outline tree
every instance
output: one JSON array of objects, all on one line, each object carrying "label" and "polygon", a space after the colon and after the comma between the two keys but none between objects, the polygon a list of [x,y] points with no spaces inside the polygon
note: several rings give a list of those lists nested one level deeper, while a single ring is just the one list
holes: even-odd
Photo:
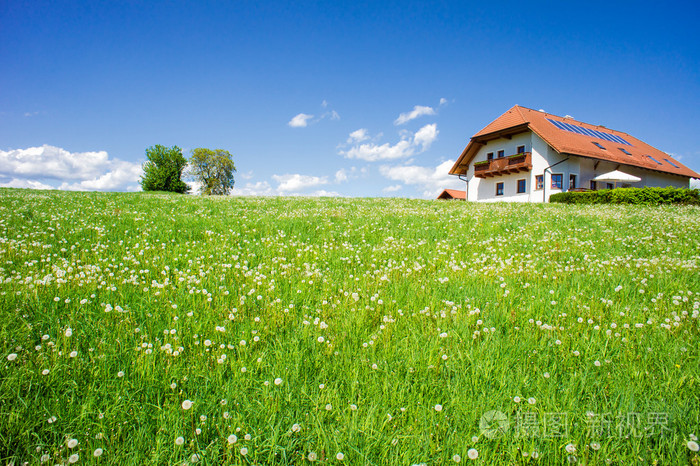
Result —
[{"label": "tree", "polygon": [[190,173],[196,181],[201,183],[200,193],[207,195],[227,195],[234,186],[234,178],[233,174],[236,170],[231,154],[227,151],[222,149],[213,150],[204,148],[197,148],[192,151],[190,162]]},{"label": "tree", "polygon": [[187,192],[190,188],[185,182],[181,180],[182,173],[187,163],[187,161],[182,153],[182,149],[176,146],[171,147],[167,147],[160,145],[156,145],[146,149],[146,156],[148,160],[143,165],[143,175],[141,179],[141,183],[143,191],[166,191],[170,192],[183,193]]}]

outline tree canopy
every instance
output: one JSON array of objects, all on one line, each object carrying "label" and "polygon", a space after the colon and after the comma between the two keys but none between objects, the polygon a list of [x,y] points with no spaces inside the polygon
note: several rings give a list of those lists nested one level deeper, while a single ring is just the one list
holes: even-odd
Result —
[{"label": "tree canopy", "polygon": [[234,177],[233,175],[236,170],[231,154],[227,150],[219,149],[214,150],[203,148],[197,148],[192,151],[190,162],[190,175],[194,177],[196,181],[201,183],[200,193],[207,195],[227,195],[234,186]]},{"label": "tree canopy", "polygon": [[186,159],[182,153],[182,149],[177,146],[167,147],[160,145],[156,145],[146,149],[146,156],[148,160],[143,164],[143,175],[141,179],[141,183],[143,191],[166,191],[170,192],[183,193],[187,192],[190,188],[181,178],[184,169],[187,163]]}]

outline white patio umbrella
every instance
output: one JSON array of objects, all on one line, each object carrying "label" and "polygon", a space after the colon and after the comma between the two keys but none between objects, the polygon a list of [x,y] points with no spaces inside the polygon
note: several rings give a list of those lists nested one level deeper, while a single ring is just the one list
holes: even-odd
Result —
[{"label": "white patio umbrella", "polygon": [[614,170],[614,171],[597,176],[592,180],[597,181],[614,182],[616,188],[616,183],[618,182],[633,183],[641,181],[641,178],[622,172],[618,170]]}]

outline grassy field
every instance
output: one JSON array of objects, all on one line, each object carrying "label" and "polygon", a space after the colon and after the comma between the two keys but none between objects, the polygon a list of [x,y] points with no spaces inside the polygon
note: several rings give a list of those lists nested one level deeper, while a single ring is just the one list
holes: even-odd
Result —
[{"label": "grassy field", "polygon": [[700,435],[700,208],[477,204],[391,199],[209,198],[157,194],[75,193],[0,189],[0,458],[4,464],[300,464],[308,462],[385,465],[475,463],[492,464],[700,464],[695,435]]}]

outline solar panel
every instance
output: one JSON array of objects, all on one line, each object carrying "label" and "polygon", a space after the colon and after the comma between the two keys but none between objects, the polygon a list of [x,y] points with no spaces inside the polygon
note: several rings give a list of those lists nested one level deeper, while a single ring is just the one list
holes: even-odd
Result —
[{"label": "solar panel", "polygon": [[619,143],[631,146],[629,142],[619,136],[599,131],[568,123],[550,119],[546,119],[559,129],[578,134],[594,137],[612,142]]},{"label": "solar panel", "polygon": [[679,166],[674,163],[670,160],[665,158],[664,160],[670,164],[674,167],[676,168],[680,168]]}]

